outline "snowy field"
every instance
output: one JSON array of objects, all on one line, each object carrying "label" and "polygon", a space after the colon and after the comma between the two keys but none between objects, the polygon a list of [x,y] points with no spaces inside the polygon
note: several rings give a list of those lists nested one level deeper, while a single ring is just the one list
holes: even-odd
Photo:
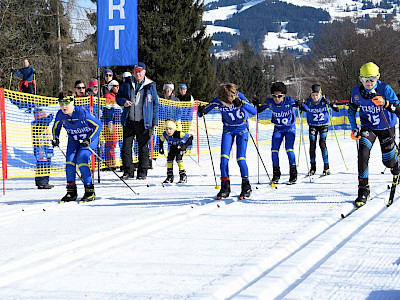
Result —
[{"label": "snowy field", "polygon": [[[317,175],[311,179],[305,176],[307,172],[303,145],[301,149],[298,183],[290,186],[285,184],[288,180],[288,165],[285,151],[281,148],[280,158],[283,174],[276,190],[267,185],[268,180],[261,163],[259,179],[257,175],[257,154],[252,144],[248,147],[248,160],[253,193],[252,198],[236,201],[240,190],[239,169],[233,157],[230,163],[233,197],[220,201],[212,200],[217,192],[209,156],[201,155],[199,167],[188,157],[183,158],[189,175],[187,184],[162,187],[160,183],[166,178],[166,159],[158,159],[146,182],[133,180],[127,181],[139,195],[133,194],[112,172],[102,172],[101,184],[96,185],[97,200],[89,204],[56,203],[65,193],[65,180],[63,176],[50,178],[55,189],[48,191],[34,189],[34,179],[14,179],[6,181],[6,195],[0,198],[0,299],[255,299],[400,299],[400,234],[398,228],[400,220],[400,201],[396,200],[389,209],[385,206],[389,193],[386,187],[391,181],[391,174],[382,166],[379,144],[374,145],[370,167],[371,199],[367,205],[345,219],[341,219],[340,215],[350,210],[357,193],[356,143],[349,138],[340,135],[339,139],[348,169],[344,165],[335,139],[329,137],[328,146],[332,175],[321,178],[322,166],[319,148],[317,154]],[[270,145],[262,146],[261,153],[271,177]],[[219,154],[214,154],[214,162],[219,177]],[[79,196],[84,195],[81,183],[78,188]],[[298,156],[299,143],[295,142],[295,151]]]}]

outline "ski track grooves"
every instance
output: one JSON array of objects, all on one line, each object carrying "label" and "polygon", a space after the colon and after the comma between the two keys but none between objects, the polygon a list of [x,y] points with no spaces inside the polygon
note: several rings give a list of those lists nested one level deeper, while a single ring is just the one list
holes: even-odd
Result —
[{"label": "ski track grooves", "polygon": [[[386,197],[385,189],[381,189],[378,195],[376,193],[373,201],[369,200],[367,204],[346,219],[341,219],[339,212],[337,214],[313,224],[312,227],[300,236],[294,241],[288,243],[284,241],[277,245],[273,253],[267,257],[261,259],[255,264],[249,264],[244,273],[227,276],[212,292],[214,299],[247,299],[254,298],[254,294],[260,299],[280,299],[286,296],[314,271],[318,267],[324,262],[332,256],[356,234],[387,209],[380,195]],[[354,206],[349,204],[346,208],[350,210]],[[393,205],[399,206],[395,201]],[[295,294],[293,299],[298,299]]]},{"label": "ski track grooves", "polygon": [[[236,202],[237,197],[231,197],[222,200],[216,201],[212,198],[198,198],[199,202],[181,207],[158,215],[140,220],[103,232],[96,233],[76,241],[33,254],[21,259],[16,258],[14,261],[0,265],[0,288],[13,283],[67,264],[84,257],[125,243],[134,239],[178,223],[184,222],[190,219],[227,205]],[[40,208],[33,210],[32,215],[44,210],[41,205]],[[60,207],[68,206],[72,207],[68,204],[60,204]],[[12,217],[17,214],[11,214]]]}]

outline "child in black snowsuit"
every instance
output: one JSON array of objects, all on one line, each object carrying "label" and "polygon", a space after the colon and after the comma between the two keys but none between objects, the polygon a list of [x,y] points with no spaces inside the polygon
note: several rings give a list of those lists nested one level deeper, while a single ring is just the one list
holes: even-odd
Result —
[{"label": "child in black snowsuit", "polygon": [[182,132],[176,130],[176,124],[174,120],[168,119],[165,123],[165,130],[159,139],[159,153],[164,154],[163,142],[167,141],[168,145],[170,145],[170,149],[167,158],[167,177],[163,183],[172,183],[174,179],[173,170],[173,160],[175,159],[178,164],[179,170],[180,179],[178,183],[187,183],[187,177],[184,165],[182,158],[188,147],[192,144],[193,136],[187,133]]}]

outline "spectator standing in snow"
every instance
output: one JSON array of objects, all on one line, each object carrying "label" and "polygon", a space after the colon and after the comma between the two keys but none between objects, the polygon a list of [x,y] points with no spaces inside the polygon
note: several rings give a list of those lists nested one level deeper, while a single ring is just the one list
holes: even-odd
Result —
[{"label": "spectator standing in snow", "polygon": [[31,124],[32,134],[33,147],[34,155],[36,159],[36,172],[35,183],[38,189],[50,189],[54,187],[53,185],[49,184],[49,178],[51,163],[51,159],[54,154],[53,147],[52,149],[51,144],[52,138],[48,126],[52,122],[53,118],[52,114],[47,115],[42,109],[36,108],[34,112],[34,120]]},{"label": "spectator standing in snow", "polygon": [[28,59],[24,59],[23,62],[23,67],[13,74],[14,77],[19,77],[17,76],[22,75],[22,80],[21,80],[19,85],[20,89],[20,91],[24,93],[35,94],[36,82],[35,84],[34,76],[36,72],[32,66],[31,68]]},{"label": "spectator standing in snow", "polygon": [[146,179],[149,166],[149,148],[148,144],[154,130],[158,124],[158,112],[159,102],[155,82],[145,76],[146,72],[146,67],[143,62],[139,62],[134,68],[133,81],[126,80],[121,86],[119,91],[116,97],[116,101],[123,109],[121,120],[123,131],[123,163],[124,173],[122,177],[125,179],[134,178],[134,167],[132,157],[132,151],[133,141],[135,137],[138,143],[139,150],[138,169],[136,178],[140,180]]}]

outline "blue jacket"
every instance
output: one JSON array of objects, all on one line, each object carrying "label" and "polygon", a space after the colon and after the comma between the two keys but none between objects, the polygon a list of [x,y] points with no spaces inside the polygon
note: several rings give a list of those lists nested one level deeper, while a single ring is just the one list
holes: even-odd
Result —
[{"label": "blue jacket", "polygon": [[[374,88],[375,92],[374,94],[364,88],[363,85],[355,86],[351,94],[351,99],[349,104],[348,117],[352,130],[357,129],[356,116],[357,109],[360,109],[359,113],[361,125],[367,128],[377,130],[383,130],[388,128],[382,114],[380,108],[373,103],[371,99],[375,93],[382,96],[391,103],[398,105],[399,101],[394,91],[388,84],[378,80],[378,81]],[[383,112],[389,124],[389,127],[394,127],[397,123],[397,116],[383,108]]]},{"label": "blue jacket", "polygon": [[34,69],[35,68],[29,67],[25,68],[23,68],[19,69],[16,73],[13,74],[15,78],[16,76],[22,75],[23,78],[22,79],[26,81],[33,81]]},{"label": "blue jacket", "polygon": [[[145,78],[144,82],[140,87],[138,92],[142,93],[143,101],[143,113],[144,125],[146,129],[152,128],[158,125],[159,107],[159,101],[156,89],[156,85],[153,81],[146,77]],[[125,127],[128,119],[129,119],[130,107],[124,107],[124,103],[127,101],[135,102],[135,99],[131,99],[131,88],[134,89],[137,83],[135,82],[124,82],[120,87],[118,94],[116,96],[116,100],[117,104],[124,108],[121,117],[121,124]]]}]

